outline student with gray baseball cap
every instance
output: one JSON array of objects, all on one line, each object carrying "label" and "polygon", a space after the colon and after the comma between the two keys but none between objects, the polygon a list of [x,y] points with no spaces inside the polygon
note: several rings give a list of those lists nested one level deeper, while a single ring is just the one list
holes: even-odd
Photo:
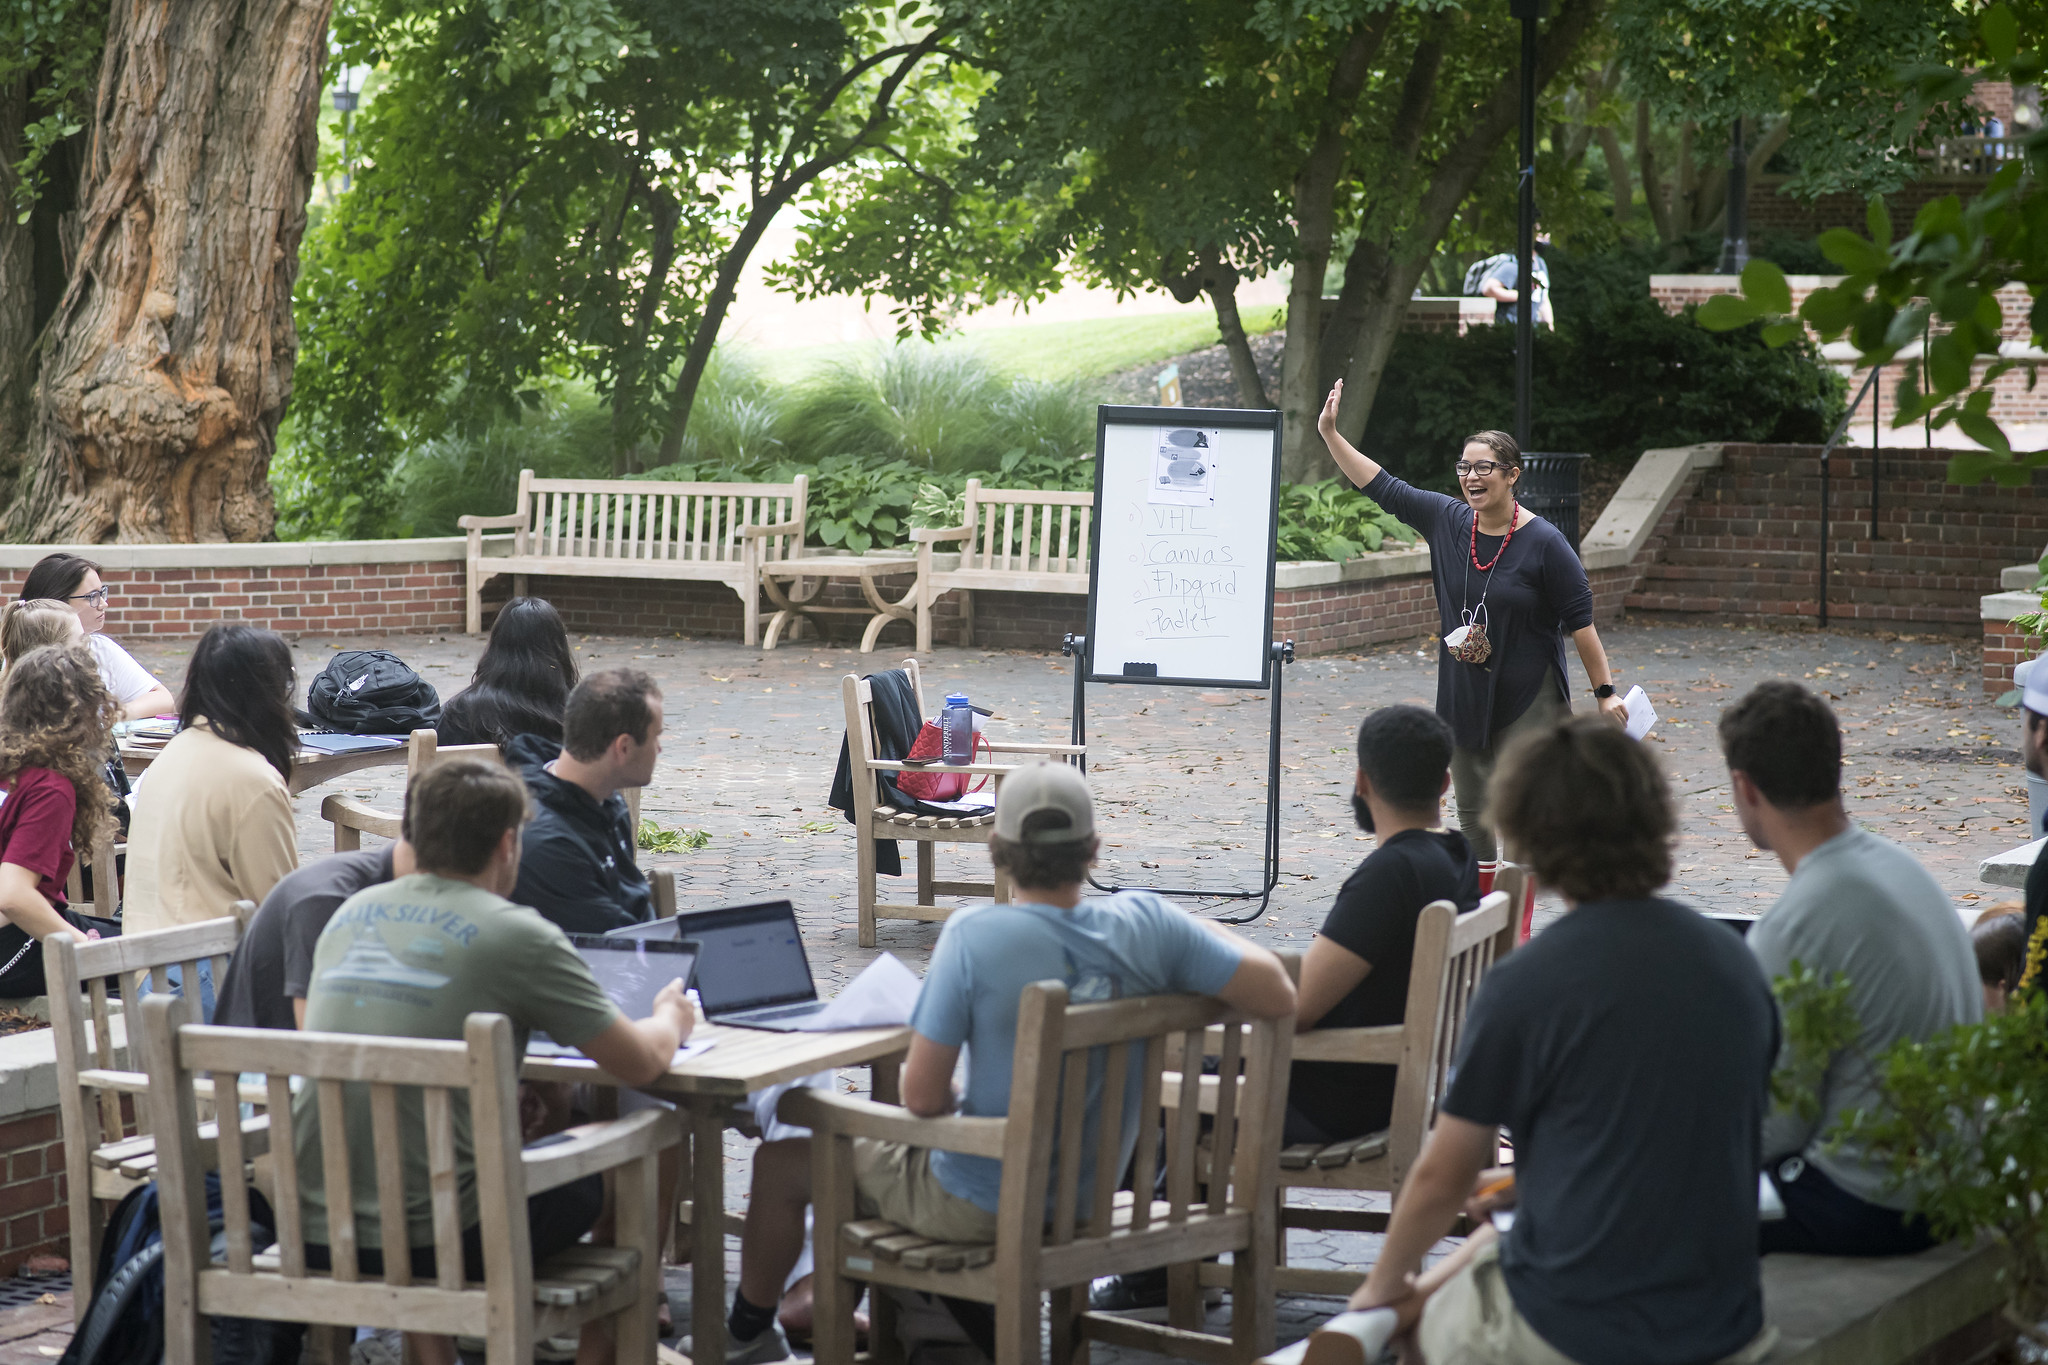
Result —
[{"label": "student with gray baseball cap", "polygon": [[[1043,762],[1022,767],[1001,778],[989,851],[992,863],[1013,881],[1010,902],[975,905],[955,912],[942,928],[911,1023],[913,1036],[902,1076],[903,1105],[916,1115],[1004,1116],[1007,1111],[1021,992],[1031,983],[1060,979],[1076,1003],[1176,992],[1214,995],[1253,1018],[1281,1018],[1294,1013],[1296,991],[1277,956],[1210,921],[1191,916],[1152,892],[1132,891],[1084,898],[1086,877],[1099,848],[1091,793],[1078,768]],[[996,1159],[864,1139],[854,1144],[860,1216],[886,1218],[926,1236],[952,1242],[993,1242],[1002,1164]],[[800,1253],[810,1186],[808,1138],[764,1144],[758,1151],[735,1311],[767,1339],[776,1296]],[[1134,1085],[1123,1095],[1125,1151],[1103,1179],[1117,1179],[1136,1139],[1139,1092]],[[727,1359],[739,1365],[780,1358],[773,1345],[758,1354],[737,1338]],[[1092,1150],[1081,1158],[1079,1205],[1087,1208],[1094,1177]],[[962,1047],[969,1051],[964,1092],[955,1095],[952,1079]]]}]

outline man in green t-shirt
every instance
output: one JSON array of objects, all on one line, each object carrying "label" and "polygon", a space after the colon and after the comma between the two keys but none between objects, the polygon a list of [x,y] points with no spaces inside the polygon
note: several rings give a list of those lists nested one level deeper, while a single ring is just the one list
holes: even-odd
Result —
[{"label": "man in green t-shirt", "polygon": [[[355,894],[341,905],[318,940],[306,1005],[307,1031],[460,1040],[469,1013],[498,1012],[510,1018],[521,1055],[532,1030],[543,1030],[630,1084],[648,1084],[664,1072],[695,1021],[680,980],[663,989],[649,1018],[631,1022],[620,1014],[560,928],[505,897],[517,881],[527,800],[524,784],[504,767],[479,760],[455,760],[436,766],[410,783],[402,825],[419,871]],[[382,1276],[384,1239],[379,1217],[370,1111],[366,1087],[348,1086],[347,1121],[360,1269],[365,1276]],[[410,1259],[415,1280],[435,1275],[421,1093],[399,1091]],[[603,1183],[595,1176],[539,1194],[528,1201],[533,1259],[538,1262],[582,1238],[602,1212]],[[294,1100],[298,1164],[309,1265],[327,1268],[327,1205],[315,1094],[309,1087]],[[452,1103],[467,1278],[483,1276],[471,1122],[465,1095]],[[451,1338],[415,1337],[418,1358],[431,1363],[456,1361]],[[609,1351],[600,1323],[586,1328],[578,1361],[600,1360]]]}]

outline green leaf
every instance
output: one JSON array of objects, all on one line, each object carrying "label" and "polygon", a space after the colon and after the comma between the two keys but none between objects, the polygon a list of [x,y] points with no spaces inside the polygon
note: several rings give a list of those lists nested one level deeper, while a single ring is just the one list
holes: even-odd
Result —
[{"label": "green leaf", "polygon": [[1790,289],[1782,269],[1773,262],[1762,259],[1752,259],[1744,268],[1741,274],[1743,293],[1765,314],[1783,315],[1793,311]]},{"label": "green leaf", "polygon": [[1781,348],[1798,338],[1803,330],[1798,321],[1786,319],[1768,324],[1762,328],[1760,335],[1765,344],[1774,349]]},{"label": "green leaf", "polygon": [[1986,50],[1995,61],[2010,61],[2018,51],[2018,23],[2009,7],[1998,3],[1986,11],[1980,20],[1979,28]]},{"label": "green leaf", "polygon": [[1880,247],[1888,247],[1890,243],[1891,225],[1890,215],[1882,199],[1873,196],[1868,203],[1866,213],[1867,228],[1871,241]]},{"label": "green leaf", "polygon": [[1824,255],[1853,275],[1875,275],[1883,273],[1889,266],[1889,257],[1883,248],[1848,229],[1832,228],[1821,234],[1817,242]]},{"label": "green leaf", "polygon": [[2010,458],[2012,452],[2009,442],[2001,428],[1991,417],[1971,412],[1963,412],[1957,416],[1957,425],[1965,435],[2002,457]]},{"label": "green leaf", "polygon": [[1695,316],[1700,325],[1712,331],[1729,331],[1758,320],[1762,315],[1762,310],[1750,300],[1734,293],[1712,296],[1699,306]]},{"label": "green leaf", "polygon": [[1928,376],[1935,389],[1944,394],[1952,394],[1960,392],[1969,386],[1971,354],[1957,343],[1952,333],[1933,338],[1928,350]]}]

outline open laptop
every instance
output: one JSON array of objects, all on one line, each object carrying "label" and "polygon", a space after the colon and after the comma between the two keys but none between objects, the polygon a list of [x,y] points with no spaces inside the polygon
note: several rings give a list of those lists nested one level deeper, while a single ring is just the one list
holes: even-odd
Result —
[{"label": "open laptop", "polygon": [[[689,941],[609,938],[601,935],[573,934],[568,936],[600,985],[629,1021],[648,1018],[656,995],[670,982],[680,979],[687,981],[699,957],[699,945]],[[529,1055],[556,1056],[581,1055],[578,1050],[559,1043],[537,1030],[529,1038]]]},{"label": "open laptop", "polygon": [[802,1031],[825,1004],[818,996],[791,902],[785,900],[687,913],[677,917],[678,935],[699,945],[695,985],[706,1016],[714,1022],[777,1031]]}]

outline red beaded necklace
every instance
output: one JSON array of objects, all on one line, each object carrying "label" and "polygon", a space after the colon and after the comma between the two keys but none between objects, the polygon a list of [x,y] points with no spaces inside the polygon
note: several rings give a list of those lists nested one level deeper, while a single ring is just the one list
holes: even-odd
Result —
[{"label": "red beaded necklace", "polygon": [[1512,539],[1519,516],[1519,502],[1512,502],[1510,526],[1499,547],[1492,561],[1482,564],[1479,560],[1477,552],[1478,520],[1476,511],[1471,531],[1470,544],[1470,553],[1473,566],[1481,572],[1490,572],[1497,565]]}]

